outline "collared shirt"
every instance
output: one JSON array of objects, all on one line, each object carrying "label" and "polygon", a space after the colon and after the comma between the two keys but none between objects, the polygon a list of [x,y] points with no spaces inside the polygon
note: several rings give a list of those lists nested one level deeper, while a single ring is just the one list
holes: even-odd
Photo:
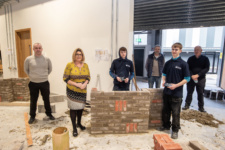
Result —
[{"label": "collared shirt", "polygon": [[[190,74],[188,65],[185,61],[180,58],[182,57],[179,57],[175,59],[171,59],[165,63],[165,65],[163,69],[163,74],[166,78],[166,83],[171,83],[176,84],[182,81],[186,77],[190,77]],[[168,89],[170,88],[165,87],[164,90],[164,94],[170,95],[176,97],[183,97],[183,86],[181,86],[173,90]]]}]

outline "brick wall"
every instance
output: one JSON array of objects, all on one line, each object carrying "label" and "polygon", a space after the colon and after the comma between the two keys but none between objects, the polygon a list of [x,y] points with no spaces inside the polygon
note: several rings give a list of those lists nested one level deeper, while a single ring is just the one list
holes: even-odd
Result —
[{"label": "brick wall", "polygon": [[104,92],[92,91],[91,94],[91,134],[100,134],[104,133],[106,134],[111,133],[109,134],[116,133],[120,134],[133,133],[139,133],[148,131],[149,113],[150,103],[149,98],[150,94],[149,91],[142,91],[138,92],[128,91]]},{"label": "brick wall", "polygon": [[142,91],[149,91],[150,93],[149,99],[150,101],[149,118],[149,128],[153,128],[160,127],[161,125],[161,113],[162,109],[163,95],[163,88],[159,88],[161,89],[142,89]]},{"label": "brick wall", "polygon": [[161,119],[162,103],[163,89],[142,89],[142,91],[126,91],[107,92],[91,91],[91,134],[124,133],[137,133],[146,132],[150,128],[155,128],[161,126]]},{"label": "brick wall", "polygon": [[13,93],[14,97],[14,101],[28,101],[30,98],[30,94],[28,85],[29,83],[29,78],[13,78],[12,81]]},{"label": "brick wall", "polygon": [[14,101],[13,100],[13,94],[12,83],[12,79],[0,79],[0,102],[7,102],[5,101],[10,102]]},{"label": "brick wall", "polygon": [[12,79],[1,79],[0,82],[0,102],[6,101],[10,102],[15,101],[28,101],[30,99],[29,94],[29,87],[28,89],[29,78],[14,78]]}]

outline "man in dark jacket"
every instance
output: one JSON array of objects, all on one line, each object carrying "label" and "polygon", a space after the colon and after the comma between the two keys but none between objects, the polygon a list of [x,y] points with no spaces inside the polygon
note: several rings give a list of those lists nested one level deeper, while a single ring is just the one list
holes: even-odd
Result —
[{"label": "man in dark jacket", "polygon": [[131,60],[127,59],[127,49],[125,47],[121,47],[119,50],[119,58],[114,60],[112,63],[109,73],[112,78],[114,78],[114,84],[113,91],[129,91],[129,88],[130,80],[132,80],[134,76],[134,71],[133,64]]},{"label": "man in dark jacket", "polygon": [[149,88],[153,88],[154,83],[156,84],[156,88],[160,88],[161,83],[161,79],[163,67],[165,62],[164,56],[160,53],[160,46],[158,45],[156,45],[154,49],[154,53],[149,55],[147,60],[146,63],[145,67],[147,71],[148,78]]},{"label": "man in dark jacket", "polygon": [[206,112],[204,109],[204,99],[203,95],[205,86],[206,78],[205,79],[206,74],[209,70],[210,64],[208,57],[201,55],[202,51],[202,50],[201,46],[196,46],[194,49],[194,53],[196,54],[190,57],[189,58],[187,62],[188,63],[191,76],[191,80],[190,81],[187,85],[187,94],[185,106],[181,109],[185,110],[189,109],[190,105],[192,101],[192,95],[196,85],[196,89],[198,96],[198,101],[199,111],[202,112]]}]

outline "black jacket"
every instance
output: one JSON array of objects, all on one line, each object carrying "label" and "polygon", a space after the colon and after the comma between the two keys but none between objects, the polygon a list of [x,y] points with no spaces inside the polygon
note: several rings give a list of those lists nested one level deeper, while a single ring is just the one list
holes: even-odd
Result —
[{"label": "black jacket", "polygon": [[[146,63],[145,67],[147,71],[147,76],[150,77],[152,76],[153,60],[154,60],[154,53],[149,55],[147,60]],[[165,61],[164,56],[160,53],[160,56],[156,59],[158,60],[159,74],[161,77],[163,68]]]}]

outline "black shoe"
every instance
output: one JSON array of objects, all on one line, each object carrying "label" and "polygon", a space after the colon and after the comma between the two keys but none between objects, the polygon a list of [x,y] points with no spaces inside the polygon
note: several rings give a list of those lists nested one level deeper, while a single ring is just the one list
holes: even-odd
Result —
[{"label": "black shoe", "polygon": [[77,129],[73,131],[73,136],[76,137],[78,136]]},{"label": "black shoe", "polygon": [[78,126],[81,130],[85,130],[86,128],[87,127],[80,125],[82,124],[77,124],[77,128]]},{"label": "black shoe", "polygon": [[186,105],[182,108],[182,110],[186,110],[190,108],[188,107],[190,106]]},{"label": "black shoe", "polygon": [[158,131],[161,131],[170,130],[170,128],[166,128],[162,126],[162,127],[157,128]]},{"label": "black shoe", "polygon": [[52,115],[50,115],[48,116],[50,120],[55,120],[55,117]]},{"label": "black shoe", "polygon": [[202,112],[206,112],[204,108],[199,108],[199,111]]},{"label": "black shoe", "polygon": [[35,120],[35,118],[31,117],[30,118],[28,122],[30,124],[32,124]]},{"label": "black shoe", "polygon": [[178,132],[172,132],[171,138],[176,139],[178,139]]}]

